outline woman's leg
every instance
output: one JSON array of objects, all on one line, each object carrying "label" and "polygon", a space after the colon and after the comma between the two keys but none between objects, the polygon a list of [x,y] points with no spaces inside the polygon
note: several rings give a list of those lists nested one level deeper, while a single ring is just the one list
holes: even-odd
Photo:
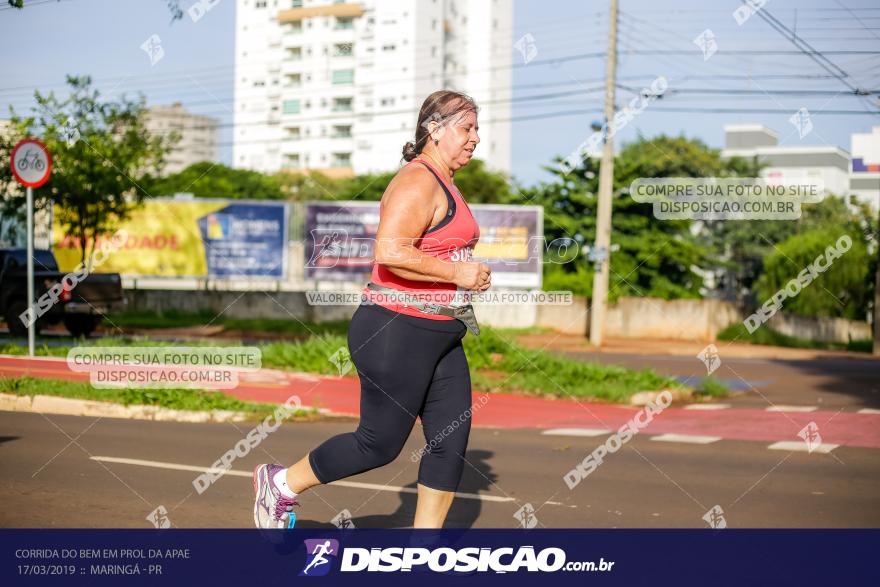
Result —
[{"label": "woman's leg", "polygon": [[360,422],[356,431],[335,436],[321,444],[287,471],[287,483],[293,492],[298,493],[316,485],[344,478],[385,465],[398,456],[411,431],[433,376],[438,359],[450,346],[451,338],[447,333],[415,327],[412,322],[424,319],[401,316],[394,312],[373,306],[361,307],[351,322],[348,341],[352,359],[357,369],[361,383]]},{"label": "woman's leg", "polygon": [[416,512],[413,527],[418,528],[437,529],[442,528],[449,510],[453,501],[455,494],[454,492],[437,490],[418,484],[418,495]]},{"label": "woman's leg", "polygon": [[306,455],[296,463],[288,468],[286,475],[288,485],[293,492],[299,494],[314,486],[321,484],[320,480],[315,475],[310,465],[308,455]]},{"label": "woman's leg", "polygon": [[420,463],[417,507],[414,524],[414,528],[442,528],[462,475],[471,422],[471,384],[467,359],[460,343],[447,353],[438,363],[421,412],[426,448]]}]

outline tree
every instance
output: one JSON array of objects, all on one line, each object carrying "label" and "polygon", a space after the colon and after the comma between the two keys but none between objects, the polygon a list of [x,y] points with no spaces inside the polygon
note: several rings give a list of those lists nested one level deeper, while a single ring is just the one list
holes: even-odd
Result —
[{"label": "tree", "polygon": [[222,164],[205,161],[190,165],[181,171],[163,178],[149,177],[144,184],[145,191],[154,196],[168,196],[183,192],[192,193],[195,197],[204,198],[253,199],[282,199],[286,197],[280,180],[276,177],[249,170],[232,168]]},{"label": "tree", "polygon": [[[862,231],[854,231],[851,226],[845,226],[817,228],[791,237],[777,247],[764,261],[764,272],[756,283],[756,292],[761,300],[768,300],[778,291],[784,289],[789,282],[805,276],[801,273],[813,264],[818,257],[824,257],[819,266],[831,265],[808,284],[801,282],[802,286],[796,296],[790,297],[782,303],[787,311],[805,316],[838,317],[863,320],[866,316],[870,295],[869,282],[874,280]],[[832,260],[833,253],[829,254],[829,248],[835,247],[842,237],[849,237],[851,246]]]},{"label": "tree", "polygon": [[[172,16],[172,21],[181,19],[183,15],[183,11],[180,7],[180,0],[163,0],[166,4]],[[21,9],[25,7],[25,0],[7,0],[9,5],[14,8]]]},{"label": "tree", "polygon": [[[871,223],[871,215],[866,205],[855,202],[847,203],[846,198],[828,194],[821,202],[801,205],[801,217],[795,220],[730,220],[705,222],[700,235],[701,242],[713,252],[714,262],[712,268],[718,279],[718,291],[721,297],[732,300],[742,306],[754,306],[764,302],[756,296],[755,285],[763,273],[765,259],[774,253],[779,244],[795,236],[809,231],[835,227],[846,227],[849,232],[857,232]],[[759,177],[758,168],[746,176]]]},{"label": "tree", "polygon": [[[109,101],[103,99],[97,90],[91,89],[91,78],[67,76],[70,94],[64,99],[35,92],[36,105],[33,116],[22,118],[11,111],[11,130],[0,137],[0,157],[7,161],[13,144],[26,136],[39,137],[53,156],[52,176],[47,184],[35,190],[35,204],[46,205],[56,204],[57,219],[67,233],[78,239],[82,261],[89,259],[88,244],[93,245],[97,236],[111,230],[117,221],[125,219],[147,194],[139,186],[146,173],[159,171],[164,163],[164,154],[177,137],[148,137],[145,126],[145,99]],[[8,195],[3,202],[3,214],[25,217],[24,191],[11,187],[13,180],[6,165],[0,175],[0,190]]]},{"label": "tree", "polygon": [[[468,201],[474,203],[513,203],[516,191],[512,189],[510,179],[502,173],[487,169],[484,161],[474,158],[468,165],[455,172],[454,179],[455,184]],[[325,194],[336,194],[328,196],[343,200],[352,199],[371,201],[379,200],[396,172],[385,172],[387,173],[362,175],[346,180],[340,180],[334,185],[325,185]],[[319,199],[324,199],[318,193]]]},{"label": "tree", "polygon": [[[659,220],[654,216],[652,205],[634,201],[628,194],[629,187],[636,178],[725,176],[737,172],[742,162],[722,160],[717,150],[710,149],[700,141],[662,135],[652,139],[641,138],[624,146],[615,159],[612,246],[620,247],[611,253],[611,300],[623,295],[652,296],[668,299],[700,297],[703,280],[697,270],[710,264],[711,252],[701,246],[691,230],[692,222],[688,220]],[[594,242],[599,170],[599,161],[587,158],[566,176],[557,168],[546,168],[556,176],[554,180],[526,191],[527,199],[544,207],[545,234],[548,241],[558,238],[572,238],[582,247]],[[593,267],[585,254],[568,263],[545,265],[545,289],[566,289],[586,295],[591,295]]]}]

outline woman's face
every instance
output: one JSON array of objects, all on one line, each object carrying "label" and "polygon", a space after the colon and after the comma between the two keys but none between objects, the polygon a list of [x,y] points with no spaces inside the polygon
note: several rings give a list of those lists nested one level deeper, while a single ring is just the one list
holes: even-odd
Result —
[{"label": "woman's face", "polygon": [[437,147],[441,155],[453,171],[467,165],[472,158],[474,150],[479,142],[477,116],[476,112],[469,110],[468,111],[454,115],[446,122],[438,127],[432,136],[439,139]]}]

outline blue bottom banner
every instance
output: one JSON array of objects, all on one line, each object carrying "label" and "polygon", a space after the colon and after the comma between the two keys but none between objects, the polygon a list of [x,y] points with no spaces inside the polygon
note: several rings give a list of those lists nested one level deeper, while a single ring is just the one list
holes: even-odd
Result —
[{"label": "blue bottom banner", "polygon": [[754,530],[734,529],[712,530],[544,530],[359,530],[154,530],[0,529],[1,585],[275,585],[308,584],[313,577],[336,585],[353,578],[359,585],[478,583],[533,586],[536,579],[554,585],[774,585],[880,585],[880,568],[874,559],[880,545],[880,530]]}]

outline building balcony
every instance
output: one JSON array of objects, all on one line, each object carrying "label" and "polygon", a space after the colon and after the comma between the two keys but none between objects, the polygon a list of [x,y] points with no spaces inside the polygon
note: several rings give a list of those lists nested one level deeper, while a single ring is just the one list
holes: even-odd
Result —
[{"label": "building balcony", "polygon": [[277,18],[279,23],[290,23],[300,21],[306,18],[319,17],[359,17],[363,15],[364,11],[363,5],[355,3],[341,3],[337,4],[329,4],[318,6],[295,8],[280,11]]},{"label": "building balcony", "polygon": [[354,169],[350,166],[346,167],[305,167],[305,166],[296,168],[291,166],[292,167],[283,167],[282,171],[293,174],[308,174],[314,172],[319,173],[327,177],[334,179],[349,179],[355,177]]}]

